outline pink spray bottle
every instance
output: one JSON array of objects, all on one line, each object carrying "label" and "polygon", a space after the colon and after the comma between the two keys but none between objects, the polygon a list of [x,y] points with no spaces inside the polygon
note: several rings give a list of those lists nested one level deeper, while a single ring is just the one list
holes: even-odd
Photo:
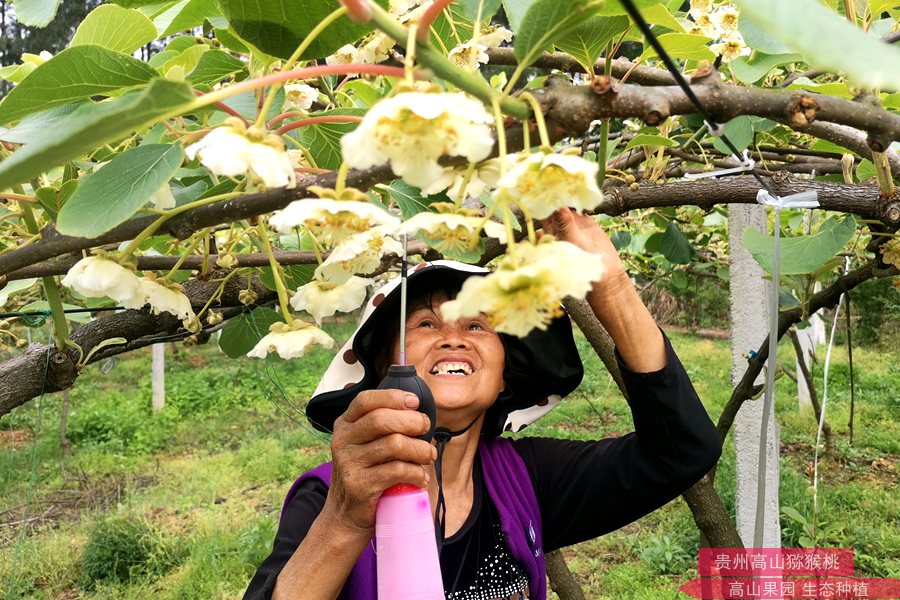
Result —
[{"label": "pink spray bottle", "polygon": [[[379,600],[444,600],[444,595],[433,516],[428,492],[413,485],[399,484],[385,490],[376,507],[376,520],[377,590]],[[418,409],[429,417],[431,424],[430,431],[422,438],[430,442],[434,434],[436,411],[433,396],[427,385],[416,373],[415,366],[406,364],[405,341],[407,286],[407,240],[404,234],[401,274],[400,354],[398,363],[390,366],[386,378],[379,384],[379,389],[399,389],[416,394],[420,401]]]}]

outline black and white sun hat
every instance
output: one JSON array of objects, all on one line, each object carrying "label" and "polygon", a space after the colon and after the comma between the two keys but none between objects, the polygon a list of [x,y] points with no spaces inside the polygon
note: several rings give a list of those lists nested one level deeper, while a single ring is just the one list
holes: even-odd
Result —
[{"label": "black and white sun hat", "polygon": [[[496,436],[505,431],[519,431],[546,414],[579,385],[583,376],[583,367],[573,337],[572,328],[568,315],[564,314],[552,321],[546,330],[533,329],[525,338],[499,334],[506,352],[504,378],[506,388],[486,414],[482,429],[483,435]],[[332,432],[335,421],[347,408],[356,395],[365,390],[378,388],[381,378],[378,372],[378,358],[392,342],[399,318],[400,280],[398,276],[387,283],[374,294],[364,309],[359,327],[339,351],[326,371],[307,406],[306,413],[311,424],[318,430]],[[445,289],[458,290],[468,277],[488,274],[488,269],[454,261],[438,260],[410,266],[407,294],[409,298],[420,297],[432,290]]]}]

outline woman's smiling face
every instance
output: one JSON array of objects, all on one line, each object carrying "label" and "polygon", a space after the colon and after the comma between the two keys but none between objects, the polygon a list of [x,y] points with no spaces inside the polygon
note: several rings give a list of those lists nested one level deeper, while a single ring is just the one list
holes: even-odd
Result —
[{"label": "woman's smiling face", "polygon": [[[417,373],[430,387],[436,402],[439,426],[455,430],[464,427],[490,407],[504,388],[503,375],[505,363],[505,350],[498,334],[494,332],[483,315],[452,321],[442,319],[439,306],[448,299],[446,295],[436,293],[425,302],[413,304],[407,319],[406,347],[407,362],[416,366]],[[394,357],[400,351],[398,338],[394,344]]]}]

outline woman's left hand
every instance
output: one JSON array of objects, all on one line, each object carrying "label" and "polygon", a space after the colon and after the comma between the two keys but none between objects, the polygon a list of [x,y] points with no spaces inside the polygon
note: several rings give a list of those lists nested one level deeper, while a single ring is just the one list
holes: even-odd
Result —
[{"label": "woman's left hand", "polygon": [[544,233],[552,235],[559,240],[569,242],[585,251],[603,256],[606,272],[599,285],[603,285],[604,280],[613,281],[623,277],[627,279],[624,266],[619,257],[618,252],[608,236],[592,217],[578,213],[569,208],[564,208],[557,211],[547,218],[541,221]]}]

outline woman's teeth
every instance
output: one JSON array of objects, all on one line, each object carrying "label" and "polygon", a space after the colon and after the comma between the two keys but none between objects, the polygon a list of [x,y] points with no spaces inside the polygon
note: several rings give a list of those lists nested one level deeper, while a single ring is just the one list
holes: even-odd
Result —
[{"label": "woman's teeth", "polygon": [[445,362],[437,364],[432,370],[430,374],[443,375],[470,375],[472,372],[472,368],[466,363]]}]

